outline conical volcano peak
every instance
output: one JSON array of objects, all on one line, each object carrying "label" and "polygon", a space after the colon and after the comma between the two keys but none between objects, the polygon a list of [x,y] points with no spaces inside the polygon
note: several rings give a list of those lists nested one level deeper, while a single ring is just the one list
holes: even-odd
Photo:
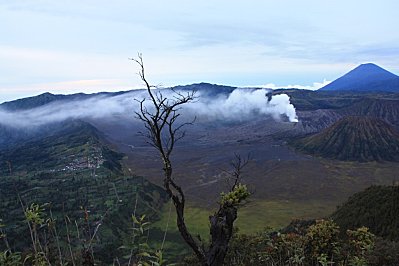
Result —
[{"label": "conical volcano peak", "polygon": [[396,75],[373,63],[366,63],[360,65],[334,81],[322,88],[322,90],[337,91],[343,90],[348,91],[348,90],[357,91],[399,91],[399,77]]},{"label": "conical volcano peak", "polygon": [[360,64],[357,68],[372,68],[379,69],[383,69],[383,68],[373,63],[362,63],[364,64]]},{"label": "conical volcano peak", "polygon": [[381,119],[371,117],[353,116],[348,116],[343,118],[321,132],[317,134],[298,140],[295,145],[300,150],[310,154],[327,158],[348,161],[359,161],[363,162],[370,161],[399,161],[399,133],[388,123]]},{"label": "conical volcano peak", "polygon": [[365,63],[360,65],[348,73],[354,72],[366,74],[377,74],[386,75],[390,77],[397,77],[397,76],[381,67],[373,63]]}]

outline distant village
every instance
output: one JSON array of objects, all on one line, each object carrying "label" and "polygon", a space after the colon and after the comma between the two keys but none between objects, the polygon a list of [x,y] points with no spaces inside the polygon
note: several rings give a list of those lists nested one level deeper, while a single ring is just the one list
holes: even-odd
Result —
[{"label": "distant village", "polygon": [[99,168],[105,160],[103,157],[101,147],[94,145],[89,148],[90,149],[76,154],[71,154],[64,160],[70,162],[60,169],[54,169],[50,172],[58,172],[69,171],[67,172],[85,169],[92,169],[95,174],[95,169]]}]

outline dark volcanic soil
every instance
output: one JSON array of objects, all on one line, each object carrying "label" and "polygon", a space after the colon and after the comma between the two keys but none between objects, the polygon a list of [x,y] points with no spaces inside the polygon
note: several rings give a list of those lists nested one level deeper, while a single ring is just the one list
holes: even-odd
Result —
[{"label": "dark volcanic soil", "polygon": [[[270,199],[315,200],[330,200],[338,202],[342,202],[350,195],[372,184],[389,184],[392,180],[392,175],[399,170],[399,164],[357,164],[316,159],[303,154],[297,153],[287,146],[283,136],[290,136],[300,126],[287,122],[277,122],[269,118],[251,121],[230,123],[198,121],[193,125],[187,127],[187,135],[176,147],[173,154],[174,172],[175,177],[185,190],[190,199],[202,205],[207,205],[211,202],[215,202],[215,198],[227,187],[227,179],[230,163],[234,158],[235,153],[245,157],[249,155],[251,159],[244,174],[247,182],[255,198]],[[145,143],[145,139],[137,133],[141,130],[141,125],[129,118],[92,123],[102,131],[118,150],[126,154],[126,164],[132,173],[143,176],[158,184],[162,184],[162,166],[157,153],[153,147]]]}]

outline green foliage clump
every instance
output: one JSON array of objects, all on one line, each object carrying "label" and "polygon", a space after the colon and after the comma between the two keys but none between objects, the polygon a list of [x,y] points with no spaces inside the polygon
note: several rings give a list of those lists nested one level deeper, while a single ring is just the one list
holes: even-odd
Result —
[{"label": "green foliage clump", "polygon": [[371,233],[367,227],[361,227],[355,230],[347,230],[347,234],[349,239],[350,261],[350,264],[358,266],[368,265],[367,261],[367,257],[373,249],[375,240],[375,236]]},{"label": "green foliage clump", "polygon": [[26,220],[30,223],[36,226],[38,225],[42,225],[44,222],[43,216],[44,206],[46,205],[41,205],[34,203],[33,203],[29,206],[31,207],[26,208],[25,213]]},{"label": "green foliage clump", "polygon": [[399,241],[399,190],[399,186],[372,186],[361,192],[357,193],[350,197],[348,201],[338,208],[330,217],[344,230],[358,228],[362,226],[368,227],[373,234],[387,239],[393,241]]},{"label": "green foliage clump", "polygon": [[285,233],[265,231],[254,235],[235,234],[232,240],[228,254],[226,258],[225,265],[233,265],[237,266],[252,265],[269,265],[273,266],[284,265],[349,265],[353,266],[374,265],[396,265],[394,264],[377,264],[385,258],[374,252],[375,244],[375,237],[365,226],[352,231],[348,231],[346,236],[342,235],[338,226],[332,220],[320,220],[312,225],[307,225],[301,233],[297,232],[289,232]]},{"label": "green foliage clump", "polygon": [[338,226],[330,220],[319,220],[313,225],[309,227],[306,235],[307,245],[309,247],[311,258],[316,260],[320,262],[327,260],[331,260],[333,257],[338,255],[340,251],[339,234],[340,231]]},{"label": "green foliage clump", "polygon": [[18,266],[22,265],[22,258],[20,253],[16,252],[14,254],[11,250],[7,250],[5,251],[0,253],[0,265],[5,266]]},{"label": "green foliage clump", "polygon": [[250,192],[248,191],[247,186],[242,184],[239,184],[235,186],[233,190],[227,193],[221,193],[221,205],[228,206],[237,206],[243,201],[250,196]]},{"label": "green foliage clump", "polygon": [[132,233],[132,238],[131,242],[126,245],[122,246],[121,249],[125,249],[129,251],[130,254],[123,257],[128,261],[128,265],[133,264],[133,265],[148,266],[160,266],[165,265],[166,261],[163,256],[163,252],[162,249],[156,250],[152,249],[147,242],[149,241],[148,236],[150,228],[150,223],[147,219],[145,214],[137,218],[134,214],[131,216],[133,224]]}]

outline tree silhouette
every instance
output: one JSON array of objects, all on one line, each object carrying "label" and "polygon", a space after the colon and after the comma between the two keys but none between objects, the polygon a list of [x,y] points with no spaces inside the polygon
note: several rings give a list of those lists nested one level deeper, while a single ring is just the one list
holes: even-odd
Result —
[{"label": "tree silhouette", "polygon": [[[141,108],[136,113],[137,118],[143,122],[145,127],[145,131],[140,133],[147,139],[147,143],[151,145],[158,151],[163,163],[163,186],[169,196],[173,202],[177,216],[177,226],[180,233],[185,242],[189,245],[202,265],[222,265],[228,249],[229,242],[232,236],[233,230],[233,224],[237,217],[237,211],[240,203],[248,197],[249,193],[245,185],[241,185],[241,176],[242,168],[247,164],[248,160],[243,160],[240,156],[236,155],[236,160],[233,164],[234,171],[231,176],[233,180],[227,193],[222,193],[218,209],[214,214],[209,217],[211,239],[207,249],[201,239],[195,239],[189,231],[186,225],[185,218],[185,207],[186,201],[184,192],[180,185],[176,183],[173,177],[173,167],[171,159],[171,155],[177,142],[185,136],[184,126],[191,123],[179,123],[178,120],[182,106],[196,100],[195,90],[183,93],[174,90],[172,96],[165,96],[161,90],[154,90],[155,86],[150,85],[145,76],[145,70],[142,55],[138,53],[138,58],[130,59],[138,64],[140,69],[138,74],[145,85],[149,98],[138,100]],[[147,108],[145,101],[150,101],[150,106]]]}]

